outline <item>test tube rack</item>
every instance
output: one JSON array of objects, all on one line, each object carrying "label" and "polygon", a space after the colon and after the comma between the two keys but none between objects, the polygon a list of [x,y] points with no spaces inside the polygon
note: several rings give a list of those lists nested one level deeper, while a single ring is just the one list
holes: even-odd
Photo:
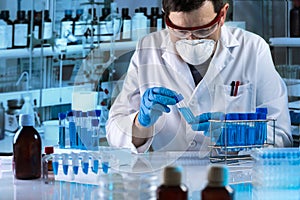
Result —
[{"label": "test tube rack", "polygon": [[267,148],[265,149],[258,149],[254,150],[251,154],[255,161],[252,175],[253,195],[254,199],[269,200],[276,200],[283,199],[296,200],[300,199],[300,158],[300,148]]},{"label": "test tube rack", "polygon": [[[223,162],[226,164],[233,164],[240,163],[237,161],[243,161],[252,160],[251,154],[251,150],[264,147],[271,146],[275,144],[275,119],[267,119],[265,120],[210,120],[210,128],[209,132],[210,142],[209,149],[210,147],[210,153],[209,157],[211,162]],[[270,138],[267,137],[268,132],[267,128],[271,127],[272,133],[272,137]]]},{"label": "test tube rack", "polygon": [[52,163],[55,181],[62,181],[79,183],[86,184],[97,185],[99,180],[99,176],[110,173],[119,167],[119,159],[112,154],[108,152],[97,152],[87,151],[73,152],[68,153],[57,153],[52,155]]}]

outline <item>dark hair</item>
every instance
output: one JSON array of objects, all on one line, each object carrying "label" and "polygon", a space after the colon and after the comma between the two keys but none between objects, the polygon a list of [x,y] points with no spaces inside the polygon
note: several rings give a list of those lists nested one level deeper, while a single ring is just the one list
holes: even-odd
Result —
[{"label": "dark hair", "polygon": [[210,1],[212,2],[214,7],[214,11],[217,13],[220,11],[224,4],[223,5],[223,0],[162,0],[162,6],[165,14],[167,17],[170,13],[171,12],[191,12],[189,11],[195,10],[202,6],[205,1]]}]

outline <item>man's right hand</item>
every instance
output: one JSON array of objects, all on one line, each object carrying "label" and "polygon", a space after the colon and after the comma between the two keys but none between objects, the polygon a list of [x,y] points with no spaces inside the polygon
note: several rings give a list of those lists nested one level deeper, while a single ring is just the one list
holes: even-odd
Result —
[{"label": "man's right hand", "polygon": [[141,101],[140,110],[138,116],[138,120],[141,125],[145,127],[149,127],[153,125],[162,114],[164,112],[168,113],[169,111],[170,113],[170,107],[169,109],[168,105],[174,105],[177,103],[175,98],[176,94],[177,93],[173,91],[163,87],[155,87],[151,88],[148,88],[143,95]]}]

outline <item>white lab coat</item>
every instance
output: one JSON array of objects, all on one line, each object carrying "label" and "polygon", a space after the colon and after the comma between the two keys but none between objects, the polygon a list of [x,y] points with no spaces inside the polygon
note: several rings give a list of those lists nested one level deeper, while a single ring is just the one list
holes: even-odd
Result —
[{"label": "white lab coat", "polygon": [[[207,112],[221,111],[225,113],[234,112],[255,112],[256,107],[268,107],[268,118],[276,118],[276,146],[290,146],[292,142],[286,86],[274,67],[268,44],[259,36],[241,29],[223,26],[221,31],[221,36],[218,42],[216,51],[211,61],[207,72],[199,84],[195,87],[194,81],[188,66],[176,53],[174,46],[170,39],[168,30],[163,30],[149,35],[138,42],[136,50],[131,60],[122,90],[110,109],[109,118],[106,125],[108,143],[113,146],[130,148],[134,152],[146,152],[151,145],[154,150],[168,151],[177,150],[205,150],[210,140],[201,133],[193,131],[180,114],[176,106],[170,106],[172,112],[163,114],[154,125],[154,137],[142,146],[136,149],[132,142],[132,126],[135,115],[139,112],[140,100],[147,87],[165,87],[182,94],[185,102],[191,109],[195,115]],[[237,96],[230,96],[230,81],[241,81]],[[268,137],[272,138],[272,131],[268,128]]]}]

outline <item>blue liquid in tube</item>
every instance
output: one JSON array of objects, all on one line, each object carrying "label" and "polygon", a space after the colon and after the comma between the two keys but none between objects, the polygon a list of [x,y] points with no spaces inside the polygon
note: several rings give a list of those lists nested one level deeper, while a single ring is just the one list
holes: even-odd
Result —
[{"label": "blue liquid in tube", "polygon": [[185,98],[181,95],[183,94],[179,94],[174,98],[176,99],[178,108],[180,112],[186,121],[187,123],[191,123],[195,121],[195,117],[194,115],[188,106],[182,101]]},{"label": "blue liquid in tube", "polygon": [[183,107],[179,108],[179,110],[182,115],[187,122],[187,123],[191,123],[196,120],[195,119],[195,118],[193,114],[190,109],[191,108],[186,107]]}]

